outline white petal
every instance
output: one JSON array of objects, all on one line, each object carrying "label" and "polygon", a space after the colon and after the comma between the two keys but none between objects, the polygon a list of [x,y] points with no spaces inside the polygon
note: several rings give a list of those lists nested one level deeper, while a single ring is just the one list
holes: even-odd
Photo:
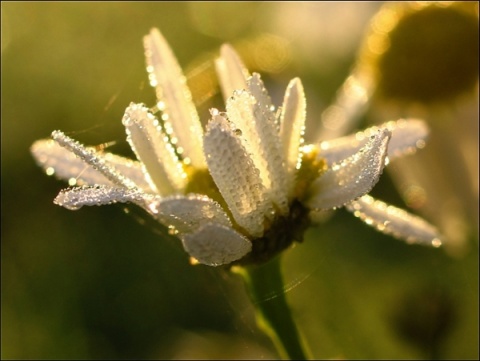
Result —
[{"label": "white petal", "polygon": [[150,193],[155,193],[155,189],[150,186],[149,182],[146,180],[142,165],[140,162],[136,161],[123,157],[110,153],[103,153],[103,156],[107,164],[112,166],[116,169],[122,174],[126,177],[130,179],[141,189],[145,192]]},{"label": "white petal", "polygon": [[399,119],[401,120],[388,122],[383,125],[392,132],[392,137],[389,143],[388,150],[388,156],[390,160],[400,156],[407,154],[415,153],[417,149],[423,148],[425,145],[425,141],[429,134],[429,129],[427,123],[418,119]]},{"label": "white petal", "polygon": [[229,120],[242,132],[240,138],[247,152],[251,154],[255,166],[259,169],[262,182],[269,194],[269,198],[276,204],[281,213],[288,213],[288,206],[286,181],[287,175],[284,158],[284,154],[280,140],[278,127],[275,120],[275,114],[269,97],[258,74],[254,74],[248,81],[249,91],[236,91],[232,97],[227,101],[227,112]]},{"label": "white petal", "polygon": [[[113,186],[111,185],[115,184],[108,180],[104,175],[87,164],[70,151],[64,148],[51,139],[47,139],[36,141],[31,147],[31,151],[38,165],[42,167],[48,175],[53,175],[74,185],[91,185],[100,184]],[[146,192],[152,192],[152,190],[146,181],[139,162],[110,153],[100,153],[99,151],[98,156],[103,157],[106,164],[112,166],[127,177],[133,180],[137,186]]]},{"label": "white petal", "polygon": [[119,173],[117,169],[106,161],[103,155],[91,148],[87,148],[71,138],[67,136],[61,131],[52,131],[52,137],[58,144],[77,156],[84,162],[99,172],[115,185],[127,188],[137,188],[137,185],[129,178]]},{"label": "white petal", "polygon": [[122,203],[131,202],[139,204],[142,204],[147,195],[138,189],[130,189],[106,186],[100,185],[95,186],[84,186],[65,189],[58,194],[54,201],[55,204],[59,205],[71,210],[76,210],[82,207],[82,206],[105,205],[116,203]]},{"label": "white petal", "polygon": [[212,266],[218,266],[231,263],[242,258],[251,251],[252,244],[248,239],[231,228],[221,225],[213,223],[208,223],[194,233],[185,235],[182,239],[185,250],[193,257],[201,263]]},{"label": "white petal", "polygon": [[223,44],[220,49],[220,57],[214,61],[224,100],[226,102],[228,98],[232,95],[234,90],[247,89],[247,80],[250,76],[248,71],[235,51],[233,47],[228,44]]},{"label": "white petal", "polygon": [[375,199],[368,195],[366,195],[351,203],[346,208],[367,224],[386,234],[392,235],[397,238],[404,240],[408,243],[414,243],[431,246],[438,247],[442,244],[441,236],[436,228],[421,218],[396,207]]},{"label": "white petal", "polygon": [[284,156],[283,144],[280,140],[279,130],[279,125],[276,121],[276,115],[269,95],[258,73],[254,73],[247,83],[249,88],[250,92],[256,101],[253,107],[258,144],[263,153],[262,156],[266,161],[266,165],[271,181],[271,189],[273,201],[283,210],[288,211],[286,183],[287,174],[286,163]]},{"label": "white petal", "polygon": [[329,164],[337,162],[350,156],[356,152],[367,143],[369,137],[377,132],[379,128],[386,128],[392,132],[392,136],[388,148],[388,156],[390,160],[403,155],[414,152],[418,148],[423,148],[429,131],[426,123],[420,120],[412,119],[401,119],[397,121],[391,121],[378,126],[371,127],[362,132],[328,141],[321,142],[319,145],[320,151],[319,156],[327,159]]},{"label": "white petal", "polygon": [[355,124],[358,118],[365,110],[374,86],[372,79],[368,71],[364,71],[365,67],[357,65],[341,86],[333,103],[322,113],[321,118],[322,127],[318,139],[324,139],[329,140],[340,136],[350,131]]},{"label": "white petal", "polygon": [[189,90],[186,84],[186,79],[173,53],[165,39],[157,29],[152,29],[149,35],[144,37],[145,54],[147,63],[147,68],[151,85],[156,88],[157,98],[159,102],[158,107],[163,113],[162,119],[171,124],[174,134],[178,139],[178,143],[183,149],[183,155],[191,160],[192,165],[198,168],[203,168],[206,166],[202,150],[202,142],[203,130]]},{"label": "white petal", "polygon": [[264,219],[266,215],[273,211],[265,196],[265,189],[260,178],[259,171],[255,166],[250,156],[242,145],[238,135],[230,127],[226,120],[221,115],[215,115],[208,125],[204,141],[204,148],[210,173],[237,223],[248,231],[252,236],[262,236],[264,228]]},{"label": "white petal", "polygon": [[302,84],[299,78],[294,78],[289,84],[285,93],[280,120],[280,135],[283,146],[284,154],[287,164],[289,183],[289,188],[293,187],[295,178],[296,170],[300,167],[301,157],[300,147],[303,143],[303,137],[305,125],[306,111],[306,100]]},{"label": "white petal", "polygon": [[227,215],[219,204],[206,196],[194,194],[190,194],[186,196],[176,196],[159,199],[150,203],[149,208],[152,215],[165,225],[169,227],[171,233],[188,233],[196,231],[202,224],[213,222],[230,227],[231,223]]},{"label": "white petal", "polygon": [[159,194],[165,195],[181,191],[185,186],[187,181],[187,177],[173,147],[169,142],[158,121],[152,113],[144,105],[131,103],[125,112],[122,122],[126,128],[127,138],[138,159],[142,162],[147,180],[151,181],[151,186],[157,190]]},{"label": "white petal", "polygon": [[315,209],[327,209],[342,206],[363,195],[369,192],[377,182],[385,164],[388,143],[390,136],[390,131],[381,128],[358,153],[344,160],[340,163],[335,164],[313,182],[309,191],[310,197],[305,203],[309,207]]},{"label": "white petal", "polygon": [[46,171],[48,175],[54,175],[61,179],[68,181],[73,178],[77,184],[106,184],[110,185],[114,184],[99,172],[89,166],[74,154],[61,146],[51,139],[37,141],[31,146],[31,151],[38,165],[42,167]]}]

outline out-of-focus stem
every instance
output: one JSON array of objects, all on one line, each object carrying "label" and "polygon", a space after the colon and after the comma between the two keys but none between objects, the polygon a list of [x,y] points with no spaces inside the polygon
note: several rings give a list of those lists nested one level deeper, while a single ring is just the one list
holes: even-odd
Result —
[{"label": "out-of-focus stem", "polygon": [[244,278],[248,293],[256,311],[256,317],[258,326],[270,337],[282,358],[296,360],[309,358],[303,341],[298,331],[286,300],[283,281],[280,264],[280,255],[266,263],[261,265],[253,265],[241,267],[237,267],[233,270]]}]

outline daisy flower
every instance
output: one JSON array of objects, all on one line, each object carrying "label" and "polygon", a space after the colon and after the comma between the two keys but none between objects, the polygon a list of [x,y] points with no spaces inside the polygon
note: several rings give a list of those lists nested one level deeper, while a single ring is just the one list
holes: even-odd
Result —
[{"label": "daisy flower", "polygon": [[407,241],[437,247],[441,245],[441,237],[436,228],[417,216],[373,198],[368,194],[376,183],[389,160],[410,153],[423,146],[429,131],[423,121],[412,119],[389,122],[346,137],[305,145],[303,139],[306,114],[306,99],[300,79],[295,78],[287,85],[282,105],[278,108],[273,105],[259,74],[250,74],[231,46],[223,45],[215,65],[225,101],[225,109],[210,109],[211,116],[204,130],[182,72],[172,51],[158,30],[154,29],[143,39],[150,83],[155,88],[158,101],[155,108],[162,115],[157,119],[155,111],[142,104],[130,103],[121,121],[125,127],[128,141],[137,158],[133,160],[85,146],[60,131],[53,131],[51,139],[36,141],[31,148],[33,156],[46,173],[68,181],[71,187],[61,191],[53,202],[72,211],[86,206],[128,202],[138,205],[180,239],[186,252],[197,262],[211,266],[259,263],[265,262],[295,242],[300,242],[305,230],[314,223],[312,214],[344,206],[361,220],[383,232]]}]

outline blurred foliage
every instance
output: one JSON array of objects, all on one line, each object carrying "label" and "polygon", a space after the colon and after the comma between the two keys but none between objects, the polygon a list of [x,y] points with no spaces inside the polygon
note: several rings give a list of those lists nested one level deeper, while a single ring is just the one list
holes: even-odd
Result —
[{"label": "blurred foliage", "polygon": [[[352,64],[361,32],[351,27],[364,28],[380,4],[366,3],[352,4],[351,14],[344,3],[289,3],[251,2],[214,4],[181,2],[133,3],[2,2],[2,285],[1,350],[3,359],[275,358],[273,347],[254,325],[253,312],[239,278],[222,270],[201,266],[192,267],[179,242],[129,208],[126,215],[121,206],[95,207],[72,212],[53,205],[52,200],[65,183],[45,176],[30,157],[29,146],[37,139],[47,137],[53,129],[60,129],[86,144],[116,143],[108,150],[131,156],[120,121],[124,110],[131,101],[153,104],[155,95],[147,83],[141,39],[151,27],[160,27],[192,82],[210,68],[212,57],[224,40],[233,43],[253,70],[261,70],[277,105],[290,77],[299,76],[305,83],[308,105],[308,126],[313,128]],[[284,267],[287,297],[314,355],[319,358],[478,359],[478,248],[477,234],[471,235],[469,252],[456,260],[441,250],[410,246],[382,235],[340,210],[325,224],[308,232],[304,243],[287,252]],[[374,190],[374,195],[398,205],[405,206],[387,174]],[[212,82],[205,99],[197,99],[204,121],[209,106],[220,100]],[[273,71],[262,52],[263,38],[283,65]],[[302,10],[316,17],[317,23],[289,18]],[[350,46],[338,58],[336,38],[349,39]],[[321,42],[315,31],[321,32],[328,23],[330,42]],[[317,66],[310,56],[322,52],[322,66]],[[301,36],[287,33],[289,28],[305,29]]]}]

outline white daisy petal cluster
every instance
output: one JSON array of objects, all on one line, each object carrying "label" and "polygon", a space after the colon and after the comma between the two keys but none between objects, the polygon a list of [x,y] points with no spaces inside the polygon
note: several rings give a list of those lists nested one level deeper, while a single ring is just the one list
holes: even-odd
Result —
[{"label": "white daisy petal cluster", "polygon": [[144,41],[150,83],[155,88],[158,100],[156,107],[161,113],[160,119],[145,105],[132,103],[127,107],[122,122],[126,129],[127,139],[136,156],[136,161],[81,145],[60,131],[53,131],[51,139],[37,141],[30,148],[37,162],[47,173],[68,181],[71,187],[60,192],[53,202],[71,210],[86,206],[128,202],[138,205],[180,238],[185,249],[195,261],[212,266],[265,261],[302,238],[304,230],[311,225],[309,212],[346,206],[357,217],[380,231],[412,243],[426,244],[437,247],[441,245],[441,237],[435,228],[418,217],[374,199],[367,194],[377,182],[387,161],[422,147],[429,130],[421,120],[401,120],[370,128],[356,134],[317,144],[304,145],[303,137],[306,114],[306,101],[301,81],[297,77],[288,84],[280,111],[274,107],[259,74],[250,75],[231,46],[223,45],[215,65],[225,101],[225,111],[211,109],[211,118],[203,129],[184,76],[172,51],[158,30],[152,29]]}]

